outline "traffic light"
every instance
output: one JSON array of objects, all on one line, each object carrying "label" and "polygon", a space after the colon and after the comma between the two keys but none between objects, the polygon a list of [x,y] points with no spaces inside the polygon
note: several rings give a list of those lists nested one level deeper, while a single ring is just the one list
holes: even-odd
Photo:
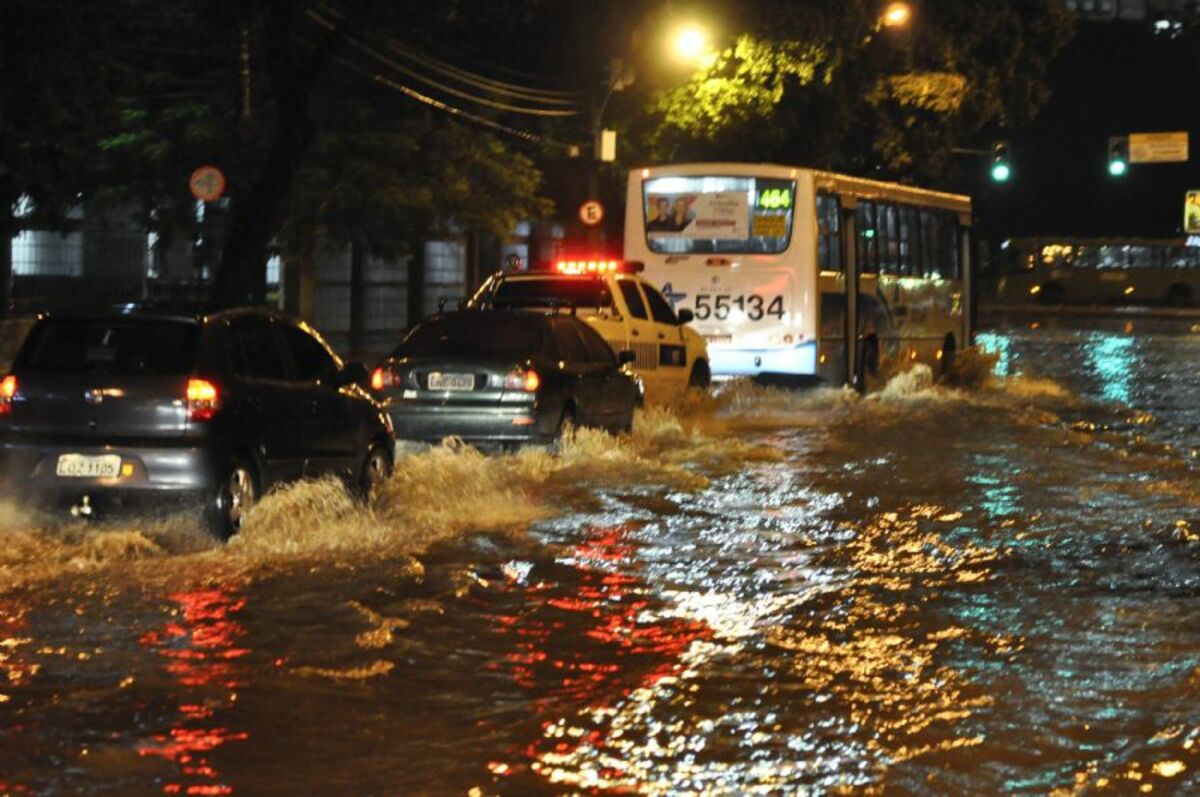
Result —
[{"label": "traffic light", "polygon": [[992,180],[996,182],[1007,182],[1011,176],[1010,146],[1008,141],[997,141],[992,143],[991,154],[991,163],[990,172]]},{"label": "traffic light", "polygon": [[1123,176],[1127,172],[1129,161],[1129,136],[1113,136],[1109,138],[1108,153],[1108,172],[1115,177]]}]

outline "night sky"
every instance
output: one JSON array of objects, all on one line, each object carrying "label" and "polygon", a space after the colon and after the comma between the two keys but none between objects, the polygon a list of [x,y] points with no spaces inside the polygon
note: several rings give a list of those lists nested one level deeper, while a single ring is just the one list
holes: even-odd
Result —
[{"label": "night sky", "polygon": [[[1080,22],[1073,42],[1058,56],[1050,74],[1052,97],[1032,126],[1011,136],[1014,177],[1008,186],[996,186],[982,179],[974,192],[981,223],[993,236],[1043,234],[1047,235],[1168,237],[1181,235],[1184,190],[1200,188],[1200,32],[1194,29],[1175,38],[1154,34],[1152,21],[1137,22]],[[1189,164],[1133,164],[1124,178],[1111,178],[1106,169],[1109,136],[1135,132],[1186,131],[1191,131]]]}]

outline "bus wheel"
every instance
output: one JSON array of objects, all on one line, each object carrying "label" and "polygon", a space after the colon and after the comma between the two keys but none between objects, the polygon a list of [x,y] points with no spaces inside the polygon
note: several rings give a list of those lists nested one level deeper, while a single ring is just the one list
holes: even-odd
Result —
[{"label": "bus wheel", "polygon": [[874,335],[870,335],[860,343],[858,363],[855,385],[860,392],[865,392],[875,386],[879,376],[880,357],[878,340]]},{"label": "bus wheel", "polygon": [[1064,303],[1066,296],[1065,290],[1061,284],[1054,282],[1043,284],[1038,295],[1039,303],[1047,305],[1059,305]]},{"label": "bus wheel", "polygon": [[940,374],[943,379],[950,379],[953,374],[953,369],[956,356],[956,342],[953,335],[947,335],[942,345],[940,361]]},{"label": "bus wheel", "polygon": [[697,360],[694,364],[689,379],[688,386],[693,388],[706,389],[711,385],[711,374],[709,366],[705,360]]},{"label": "bus wheel", "polygon": [[1189,305],[1192,300],[1192,291],[1187,285],[1176,283],[1169,286],[1165,296],[1165,301],[1168,306],[1175,307],[1181,307]]}]

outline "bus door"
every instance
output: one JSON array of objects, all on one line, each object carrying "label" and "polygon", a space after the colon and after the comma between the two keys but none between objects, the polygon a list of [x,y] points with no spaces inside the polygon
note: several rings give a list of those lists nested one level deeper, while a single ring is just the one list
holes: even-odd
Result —
[{"label": "bus door", "polygon": [[883,228],[882,206],[876,202],[859,200],[852,211],[847,208],[843,225],[850,240],[847,246],[848,261],[847,282],[848,329],[853,329],[847,360],[851,384],[859,390],[866,389],[870,380],[879,374],[881,357],[885,345],[895,346],[894,331],[888,312],[880,298],[880,263],[887,259],[881,251],[880,233]]},{"label": "bus door", "polygon": [[[854,212],[843,207],[842,198],[837,194],[822,190],[816,192],[817,240],[817,261],[819,302],[818,334],[819,340],[818,373],[828,384],[839,385],[849,382],[852,364],[847,361],[849,329],[847,294],[848,254],[853,252],[853,236],[847,232]],[[853,205],[853,197],[848,197],[849,202]]]}]

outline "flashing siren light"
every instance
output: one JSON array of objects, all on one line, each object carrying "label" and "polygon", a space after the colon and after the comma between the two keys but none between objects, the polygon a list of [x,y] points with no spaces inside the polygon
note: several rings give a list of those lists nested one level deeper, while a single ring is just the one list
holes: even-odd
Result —
[{"label": "flashing siren light", "polygon": [[1109,174],[1115,177],[1123,176],[1127,172],[1129,161],[1129,136],[1113,136],[1109,138],[1107,167]]},{"label": "flashing siren light", "polygon": [[11,374],[4,377],[0,384],[0,416],[5,416],[11,414],[12,408],[12,403],[18,388],[17,378]]},{"label": "flashing siren light", "polygon": [[602,275],[614,273],[635,273],[644,270],[644,264],[638,262],[606,259],[562,259],[555,262],[554,271],[563,274],[589,274]]},{"label": "flashing siren light", "polygon": [[197,422],[211,421],[220,407],[220,396],[218,388],[210,381],[198,378],[189,378],[186,385],[186,398],[189,420]]},{"label": "flashing siren light", "polygon": [[990,172],[993,182],[1007,182],[1010,178],[1012,173],[1010,153],[1010,145],[1008,141],[996,141],[992,143],[991,154],[991,163]]}]

